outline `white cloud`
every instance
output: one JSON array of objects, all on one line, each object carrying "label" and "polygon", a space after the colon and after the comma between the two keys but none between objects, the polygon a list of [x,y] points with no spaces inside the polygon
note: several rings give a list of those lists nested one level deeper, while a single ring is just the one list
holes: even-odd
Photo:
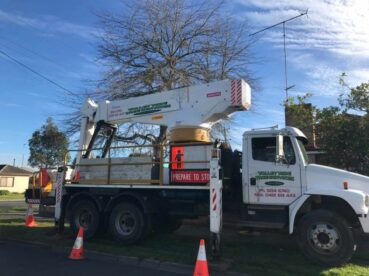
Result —
[{"label": "white cloud", "polygon": [[100,30],[96,28],[66,21],[60,18],[55,16],[45,15],[41,15],[37,18],[28,17],[18,13],[11,13],[0,9],[0,21],[10,24],[16,25],[22,27],[31,28],[36,29],[43,32],[42,36],[43,35],[52,36],[56,33],[62,33],[74,35],[78,36],[85,39],[92,39],[96,36],[100,34]]},{"label": "white cloud", "polygon": [[[292,22],[286,22],[288,46],[296,46],[300,48],[317,49],[322,49],[346,55],[361,56],[369,57],[369,17],[367,16],[369,11],[369,1],[358,0],[344,1],[326,1],[317,0],[295,1],[277,0],[273,1],[265,0],[238,0],[248,8],[245,14],[252,24],[261,28],[289,18],[298,14],[302,11],[309,9],[308,17],[303,17]],[[275,43],[280,46],[283,38],[281,34],[281,29],[274,28],[268,31],[263,34],[265,40]]]},{"label": "white cloud", "polygon": [[20,107],[23,106],[17,103],[6,103],[5,106],[10,107]]},{"label": "white cloud", "polygon": [[[299,83],[298,87],[318,95],[329,96],[337,96],[341,91],[337,80],[342,72],[347,72],[350,82],[354,85],[369,80],[369,1],[359,0],[348,0],[344,1],[334,0],[309,0],[301,1],[279,0],[238,0],[239,3],[245,6],[246,10],[243,14],[249,21],[255,31],[295,16],[309,8],[308,17],[302,17],[286,24],[286,34],[288,65],[304,74],[303,82],[304,86]],[[283,39],[282,26],[260,33],[261,43],[267,42],[272,47],[283,48]]]},{"label": "white cloud", "polygon": [[359,80],[355,83],[362,82],[368,82],[369,80],[369,67],[368,69],[358,70],[354,70],[350,72],[350,77],[351,75],[354,79]]},{"label": "white cloud", "polygon": [[34,97],[39,97],[41,94],[40,93],[30,92],[26,92],[27,95]]},{"label": "white cloud", "polygon": [[350,64],[349,62],[345,63],[328,62],[330,60],[320,59],[312,54],[301,54],[300,50],[290,54],[290,63],[298,70],[296,71],[304,72],[305,77],[297,84],[296,89],[293,93],[293,95],[304,94],[307,92],[311,92],[316,96],[330,96],[336,98],[338,94],[342,93],[344,91],[343,87],[339,84],[339,78],[344,71],[347,75],[345,80],[349,86],[354,86],[360,83],[369,81],[369,68],[366,68],[360,65]]},{"label": "white cloud", "polygon": [[29,18],[16,14],[8,13],[0,9],[0,20],[3,21],[21,26],[26,26],[36,28],[42,28],[46,27],[45,24],[38,20]]}]

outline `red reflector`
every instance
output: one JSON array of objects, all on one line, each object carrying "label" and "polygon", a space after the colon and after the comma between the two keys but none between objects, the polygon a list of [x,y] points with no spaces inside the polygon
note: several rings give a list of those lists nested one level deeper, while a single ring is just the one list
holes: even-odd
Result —
[{"label": "red reflector", "polygon": [[49,173],[48,175],[47,169],[40,169],[39,176],[39,181],[41,185],[41,187],[46,187],[46,186],[50,181]]},{"label": "red reflector", "polygon": [[77,170],[73,178],[73,182],[77,182],[78,183],[80,179],[80,172],[81,171]]},{"label": "red reflector", "polygon": [[348,188],[348,182],[344,181],[346,182],[343,182],[343,186],[346,191]]}]

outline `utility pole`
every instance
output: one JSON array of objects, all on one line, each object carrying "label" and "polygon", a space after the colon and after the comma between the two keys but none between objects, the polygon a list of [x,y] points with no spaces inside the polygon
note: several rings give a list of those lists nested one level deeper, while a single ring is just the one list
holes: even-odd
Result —
[{"label": "utility pole", "polygon": [[294,85],[288,86],[287,69],[287,61],[286,42],[286,35],[285,24],[288,22],[308,14],[308,10],[305,10],[307,11],[301,13],[298,15],[285,20],[277,23],[273,25],[266,27],[260,30],[249,35],[249,36],[253,36],[278,26],[281,25],[283,26],[283,39],[284,59],[284,64],[285,82],[285,89],[286,104],[288,100],[288,91],[292,88],[296,86]]}]

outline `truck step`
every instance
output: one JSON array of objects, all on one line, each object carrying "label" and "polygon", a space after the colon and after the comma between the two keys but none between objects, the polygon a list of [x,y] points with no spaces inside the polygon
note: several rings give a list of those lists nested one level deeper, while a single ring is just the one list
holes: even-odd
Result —
[{"label": "truck step", "polygon": [[237,225],[240,227],[245,227],[258,228],[277,229],[281,229],[285,227],[285,223],[277,222],[258,221],[242,221]]},{"label": "truck step", "polygon": [[281,211],[286,209],[286,206],[276,205],[248,205],[247,208],[247,210],[260,210],[277,211]]}]

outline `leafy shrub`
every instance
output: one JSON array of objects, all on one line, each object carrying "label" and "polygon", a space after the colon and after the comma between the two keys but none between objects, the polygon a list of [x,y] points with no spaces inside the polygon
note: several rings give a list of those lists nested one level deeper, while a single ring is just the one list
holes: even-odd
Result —
[{"label": "leafy shrub", "polygon": [[0,190],[0,196],[6,195],[10,195],[10,192],[7,190]]}]

